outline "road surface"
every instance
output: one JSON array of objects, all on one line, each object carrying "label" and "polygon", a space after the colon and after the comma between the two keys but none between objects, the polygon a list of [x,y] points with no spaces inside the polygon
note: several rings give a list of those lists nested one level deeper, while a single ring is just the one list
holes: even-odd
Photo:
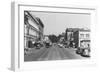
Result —
[{"label": "road surface", "polygon": [[56,44],[52,45],[51,47],[47,48],[43,48],[39,50],[39,48],[37,52],[36,51],[36,50],[32,52],[34,53],[29,54],[24,56],[24,61],[39,61],[52,60],[58,60],[71,59],[83,59],[86,57],[83,57],[75,53],[75,52],[76,51],[71,48],[62,48],[60,47]]}]

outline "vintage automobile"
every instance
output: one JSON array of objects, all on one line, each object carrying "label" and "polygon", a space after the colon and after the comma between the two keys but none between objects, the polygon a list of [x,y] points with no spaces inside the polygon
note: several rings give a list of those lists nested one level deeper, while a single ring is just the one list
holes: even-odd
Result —
[{"label": "vintage automobile", "polygon": [[78,48],[76,51],[76,53],[81,55],[82,56],[86,57],[90,57],[90,49],[88,48]]},{"label": "vintage automobile", "polygon": [[37,42],[35,42],[34,45],[36,49],[41,49],[39,48],[43,47],[43,44],[39,41]]},{"label": "vintage automobile", "polygon": [[86,40],[82,41],[82,42],[81,46],[77,48],[76,53],[81,55],[82,56],[86,57],[90,57],[90,46],[88,42],[91,42],[89,40]]},{"label": "vintage automobile", "polygon": [[90,57],[90,49],[88,48],[86,48],[82,50],[81,56],[88,57]]},{"label": "vintage automobile", "polygon": [[61,48],[65,48],[63,44],[62,43],[58,43],[58,46]]},{"label": "vintage automobile", "polygon": [[48,41],[45,42],[45,47],[48,48],[52,46],[52,43]]},{"label": "vintage automobile", "polygon": [[77,54],[81,54],[83,49],[78,47],[76,51]]}]

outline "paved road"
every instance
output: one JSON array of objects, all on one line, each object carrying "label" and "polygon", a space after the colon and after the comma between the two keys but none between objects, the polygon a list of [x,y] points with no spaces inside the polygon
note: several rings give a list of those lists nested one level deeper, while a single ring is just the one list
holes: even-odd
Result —
[{"label": "paved road", "polygon": [[51,47],[49,48],[44,48],[38,52],[34,54],[34,53],[31,54],[24,57],[25,59],[25,61],[38,61],[51,60],[57,60],[70,59],[83,59],[85,58],[75,53],[76,52],[72,49],[66,48],[61,48],[56,44]]}]

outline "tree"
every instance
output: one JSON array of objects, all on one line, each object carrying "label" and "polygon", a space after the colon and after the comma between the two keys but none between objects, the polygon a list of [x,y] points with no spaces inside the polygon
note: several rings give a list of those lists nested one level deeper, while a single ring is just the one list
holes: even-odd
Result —
[{"label": "tree", "polygon": [[58,39],[58,37],[57,36],[53,34],[54,35],[49,35],[49,39],[50,39],[52,43],[57,43]]}]

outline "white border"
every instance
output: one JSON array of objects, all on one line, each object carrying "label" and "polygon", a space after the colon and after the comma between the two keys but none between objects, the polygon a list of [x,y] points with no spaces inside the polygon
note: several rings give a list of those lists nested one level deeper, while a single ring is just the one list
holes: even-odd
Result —
[{"label": "white border", "polygon": [[[23,70],[39,69],[43,68],[42,69],[46,68],[46,70],[49,66],[49,68],[52,67],[50,68],[61,67],[66,67],[81,66],[92,65],[96,64],[97,57],[96,56],[96,48],[94,42],[96,41],[94,40],[95,36],[94,36],[96,31],[95,27],[96,23],[96,9],[95,7],[91,7],[75,6],[72,5],[64,7],[54,6],[46,6],[32,5],[30,2],[29,4],[21,3],[15,2],[17,3],[13,3],[12,6],[12,11],[13,15],[12,20],[12,26],[13,24],[12,29],[13,30],[12,35],[13,39],[12,44],[13,45],[12,50],[12,60],[11,69],[16,70],[14,71]],[[23,34],[24,30],[24,10],[42,11],[46,11],[59,12],[80,13],[86,13],[91,14],[91,40],[92,38],[91,43],[91,49],[92,47],[91,56],[92,56],[91,59],[83,60],[71,60],[55,61],[49,61],[33,62],[24,62],[24,49],[23,51],[24,45],[24,32]]]}]

